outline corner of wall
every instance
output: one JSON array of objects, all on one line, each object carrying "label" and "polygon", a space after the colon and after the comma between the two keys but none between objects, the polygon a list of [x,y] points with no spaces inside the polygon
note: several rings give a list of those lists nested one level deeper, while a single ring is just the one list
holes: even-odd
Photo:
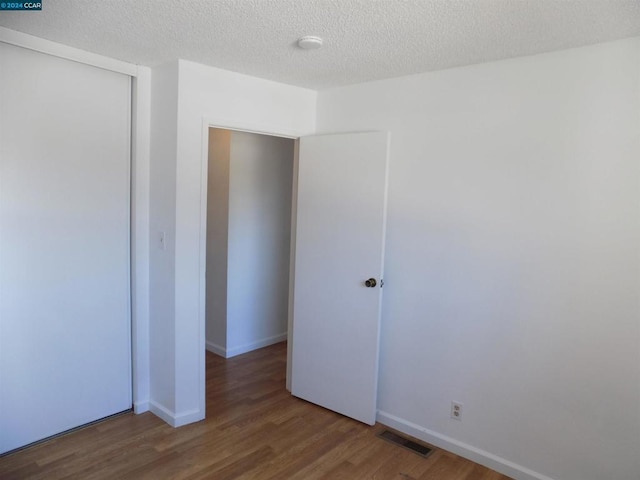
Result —
[{"label": "corner of wall", "polygon": [[[151,114],[150,131],[149,208],[149,336],[150,354],[149,365],[150,377],[149,394],[151,409],[154,413],[172,410],[175,406],[175,297],[174,293],[175,275],[175,216],[177,137],[178,81],[177,62],[170,62],[152,69],[150,105]],[[161,232],[165,242],[161,246],[158,239]],[[163,409],[152,407],[155,405],[162,405]]]},{"label": "corner of wall", "polygon": [[198,409],[177,414],[157,402],[151,401],[149,404],[149,409],[152,413],[160,418],[171,426],[176,428],[205,419],[204,412]]}]

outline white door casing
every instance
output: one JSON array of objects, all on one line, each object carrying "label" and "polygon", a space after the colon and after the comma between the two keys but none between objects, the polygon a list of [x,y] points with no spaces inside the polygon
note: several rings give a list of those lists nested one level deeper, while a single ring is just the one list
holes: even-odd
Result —
[{"label": "white door casing", "polygon": [[[365,423],[375,424],[378,374],[378,361],[386,208],[389,135],[386,131],[361,133],[311,136],[300,138],[299,150],[293,314],[292,394]],[[365,280],[375,278],[377,285],[372,288],[365,286]]]},{"label": "white door casing", "polygon": [[130,135],[131,81],[130,76],[0,43],[0,452],[4,452],[121,411],[131,408],[130,237]]}]

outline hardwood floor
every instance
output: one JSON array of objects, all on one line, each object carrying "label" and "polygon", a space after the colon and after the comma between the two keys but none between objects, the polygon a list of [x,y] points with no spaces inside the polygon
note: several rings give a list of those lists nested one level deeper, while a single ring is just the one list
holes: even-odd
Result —
[{"label": "hardwood floor", "polygon": [[509,480],[504,476],[450,453],[436,449],[427,459],[375,437],[384,426],[369,427],[293,397],[284,389],[286,344],[282,343],[227,360],[207,352],[207,420],[174,430],[151,413],[139,415],[125,414],[0,458],[0,475],[1,479],[166,479],[252,479],[259,480],[316,479],[337,480],[341,479],[454,480]]}]

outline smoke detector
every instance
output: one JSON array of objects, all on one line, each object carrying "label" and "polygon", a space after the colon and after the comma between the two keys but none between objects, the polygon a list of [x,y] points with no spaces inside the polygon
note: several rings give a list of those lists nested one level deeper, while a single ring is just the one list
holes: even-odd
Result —
[{"label": "smoke detector", "polygon": [[304,36],[299,38],[297,42],[298,47],[302,49],[309,50],[313,50],[321,48],[323,44],[323,39],[317,36]]}]

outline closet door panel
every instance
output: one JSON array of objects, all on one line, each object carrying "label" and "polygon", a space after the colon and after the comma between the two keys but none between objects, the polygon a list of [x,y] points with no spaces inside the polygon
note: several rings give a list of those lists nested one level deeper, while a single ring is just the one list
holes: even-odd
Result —
[{"label": "closet door panel", "polygon": [[130,77],[125,75],[0,43],[0,452],[7,451],[124,410],[131,409],[130,272]]}]

